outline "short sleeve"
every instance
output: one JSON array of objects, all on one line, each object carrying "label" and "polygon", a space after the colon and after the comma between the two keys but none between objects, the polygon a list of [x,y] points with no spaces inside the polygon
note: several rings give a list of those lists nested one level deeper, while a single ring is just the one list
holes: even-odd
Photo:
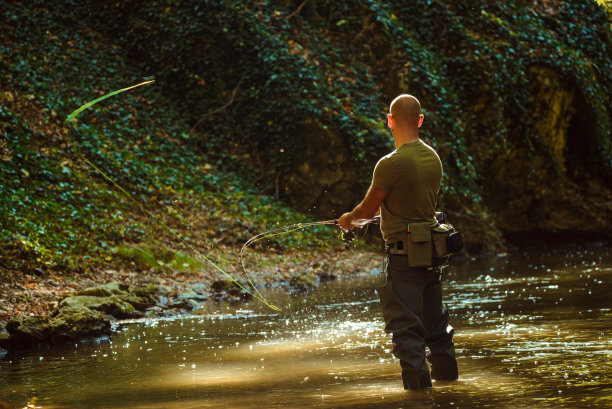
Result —
[{"label": "short sleeve", "polygon": [[390,192],[395,182],[393,171],[391,158],[387,156],[379,160],[374,169],[373,177],[372,181],[372,185],[386,192]]}]

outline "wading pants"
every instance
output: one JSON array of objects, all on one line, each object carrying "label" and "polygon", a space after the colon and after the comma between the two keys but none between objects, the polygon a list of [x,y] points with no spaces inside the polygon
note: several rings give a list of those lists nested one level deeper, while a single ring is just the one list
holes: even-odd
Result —
[{"label": "wading pants", "polygon": [[[439,269],[417,268],[408,267],[406,255],[389,255],[387,271],[387,280],[381,294],[381,302],[386,332],[392,334],[393,354],[400,362],[405,389],[418,389],[431,387],[431,378],[439,380],[455,380],[459,376],[452,339],[454,330],[448,323],[449,319],[448,311],[442,303],[441,276]],[[431,351],[426,356],[431,365],[431,377],[425,359],[425,346]]]}]

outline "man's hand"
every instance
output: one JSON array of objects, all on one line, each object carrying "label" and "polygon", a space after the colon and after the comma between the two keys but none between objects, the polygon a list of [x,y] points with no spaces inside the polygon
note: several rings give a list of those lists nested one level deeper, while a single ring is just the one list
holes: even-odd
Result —
[{"label": "man's hand", "polygon": [[338,223],[339,227],[345,230],[351,230],[356,226],[351,223],[350,213],[348,212],[346,213],[345,213],[338,219]]},{"label": "man's hand", "polygon": [[352,230],[354,227],[363,225],[370,221],[379,211],[380,206],[388,193],[380,189],[373,185],[371,185],[363,201],[350,212],[342,215],[338,220],[338,226],[346,230]]}]

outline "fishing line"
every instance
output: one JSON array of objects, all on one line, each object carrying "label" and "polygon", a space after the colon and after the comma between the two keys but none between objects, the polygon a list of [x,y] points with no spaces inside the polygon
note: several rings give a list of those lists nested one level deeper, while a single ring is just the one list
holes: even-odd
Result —
[{"label": "fishing line", "polygon": [[[328,220],[304,223],[298,223],[277,228],[255,235],[244,244],[241,249],[239,254],[242,270],[249,284],[261,295],[252,282],[244,264],[244,251],[253,244],[264,239],[275,237],[291,233],[308,227],[324,225],[338,225],[338,219],[334,220]],[[348,250],[352,242],[362,240],[367,233],[369,224],[376,223],[378,222],[378,218],[376,217],[369,220],[361,227],[365,227],[359,236],[355,235],[352,231],[342,229],[341,237],[345,243],[345,248]]]},{"label": "fishing line", "polygon": [[247,279],[247,281],[255,290],[260,296],[261,294],[251,280],[244,263],[244,251],[252,244],[264,239],[283,235],[312,226],[323,225],[337,225],[337,220],[327,220],[323,221],[304,223],[298,223],[277,228],[255,235],[243,245],[239,253],[240,260],[243,273]]},{"label": "fishing line", "polygon": [[[241,267],[249,285],[254,289],[255,293],[251,292],[243,285],[228,273],[198,250],[182,236],[167,225],[152,212],[143,204],[91,161],[87,159],[83,153],[79,150],[78,143],[75,143],[75,152],[83,161],[101,175],[118,190],[122,193],[129,199],[138,205],[141,210],[152,218],[157,220],[158,224],[218,271],[223,274],[244,292],[250,295],[275,311],[282,311],[279,307],[269,303],[257,288],[251,279],[246,270],[243,257],[245,249],[257,242],[264,239],[284,235],[309,227],[321,225],[338,225],[338,220],[327,220],[315,222],[299,223],[289,225],[274,229],[258,234],[247,241],[242,247],[239,254],[241,263]],[[79,114],[97,103],[120,93],[145,85],[155,82],[155,79],[149,79],[138,84],[108,93],[83,105],[69,115],[64,122],[65,125],[70,122],[76,122],[76,118]],[[375,222],[376,218],[366,221],[366,227],[359,240],[365,236],[369,224]],[[346,239],[345,234],[351,233],[343,231],[342,237],[346,244],[355,239],[354,238]]]},{"label": "fishing line", "polygon": [[[77,142],[75,144],[75,153],[81,157],[82,161],[90,166],[101,175],[128,198],[139,206],[141,210],[157,221],[164,229],[184,244],[201,258],[227,277],[242,290],[275,311],[281,311],[280,308],[269,303],[265,297],[259,292],[250,279],[248,280],[258,294],[254,294],[215,263],[199,251],[190,243],[178,233],[164,223],[161,219],[156,219],[154,214],[150,211],[137,199],[89,160],[79,151]],[[89,102],[80,107],[69,115],[64,122],[64,125],[71,121],[75,121],[77,116],[83,111],[101,101],[125,91],[147,84],[153,83],[155,80],[151,79],[135,85],[112,92]]]},{"label": "fishing line", "polygon": [[129,87],[114,91],[110,93],[104,95],[83,105],[73,112],[65,119],[64,124],[65,125],[70,121],[74,120],[81,112],[87,109],[97,103],[110,97],[128,90],[145,85],[155,82],[155,79],[150,79],[135,85]]}]

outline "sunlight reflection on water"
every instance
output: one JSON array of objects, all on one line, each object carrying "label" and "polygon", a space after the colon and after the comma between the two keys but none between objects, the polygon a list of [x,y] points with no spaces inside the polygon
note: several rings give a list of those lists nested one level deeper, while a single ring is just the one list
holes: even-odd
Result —
[{"label": "sunlight reflection on water", "polygon": [[594,407],[612,406],[612,343],[609,329],[612,307],[607,289],[612,273],[612,259],[605,249],[567,251],[476,260],[451,269],[444,277],[446,303],[451,308],[451,324],[455,327],[460,376],[457,382],[434,382],[434,389],[421,393],[402,391],[398,363],[390,354],[390,338],[384,333],[376,290],[385,278],[370,276],[331,283],[311,294],[292,298],[277,294],[285,306],[281,313],[272,313],[254,302],[240,307],[207,305],[198,316],[184,318],[124,321],[107,343],[86,343],[37,354],[12,355],[0,362],[0,397],[21,408],[30,396],[37,396],[43,409],[64,407],[127,408],[403,408]]}]

